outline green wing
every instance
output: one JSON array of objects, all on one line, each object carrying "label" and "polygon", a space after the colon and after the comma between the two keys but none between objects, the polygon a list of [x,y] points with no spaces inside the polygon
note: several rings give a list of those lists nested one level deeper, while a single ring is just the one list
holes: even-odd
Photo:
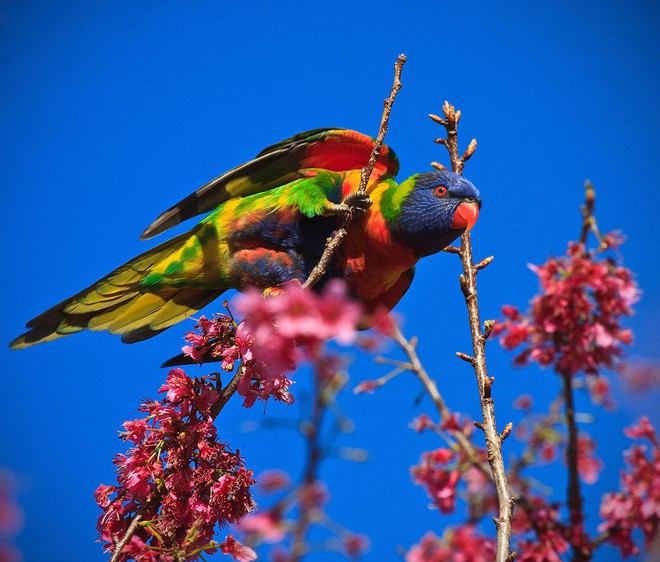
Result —
[{"label": "green wing", "polygon": [[[371,137],[352,130],[325,128],[301,133],[268,147],[259,153],[256,158],[223,174],[206,184],[160,215],[141,235],[141,239],[148,239],[192,217],[211,211],[220,204],[234,197],[241,197],[265,191],[304,177],[303,170],[311,168],[323,169],[338,172],[364,168],[367,163],[375,142]],[[393,178],[399,170],[398,159],[394,151],[384,145],[371,178]]]}]

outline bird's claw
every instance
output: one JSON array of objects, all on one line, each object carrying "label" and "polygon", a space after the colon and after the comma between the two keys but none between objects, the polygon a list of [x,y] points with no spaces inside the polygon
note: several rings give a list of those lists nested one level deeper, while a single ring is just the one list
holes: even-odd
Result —
[{"label": "bird's claw", "polygon": [[357,192],[351,193],[344,198],[344,203],[354,209],[362,212],[366,212],[372,205],[372,201],[368,194],[359,191]]},{"label": "bird's claw", "polygon": [[372,201],[366,193],[354,192],[347,195],[341,203],[332,205],[327,208],[326,213],[329,215],[333,215],[352,216],[355,212],[364,213],[371,207]]}]

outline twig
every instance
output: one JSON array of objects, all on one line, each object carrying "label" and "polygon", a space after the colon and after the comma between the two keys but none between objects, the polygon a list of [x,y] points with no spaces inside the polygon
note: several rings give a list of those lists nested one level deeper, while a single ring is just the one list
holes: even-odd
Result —
[{"label": "twig", "polygon": [[113,553],[110,559],[110,562],[117,562],[121,556],[123,548],[126,546],[137,528],[142,518],[142,514],[138,513],[133,519],[126,532],[120,541],[116,543]]},{"label": "twig", "polygon": [[[454,107],[450,105],[448,101],[444,101],[443,108],[444,119],[431,113],[429,116],[433,121],[445,127],[448,138],[440,138],[435,140],[436,143],[445,145],[449,153],[452,171],[461,175],[465,163],[472,155],[477,147],[477,142],[475,138],[471,140],[463,155],[459,157],[458,143],[457,139],[458,135],[457,128],[461,115],[461,111],[455,111]],[[434,167],[438,167],[445,168],[441,164],[434,162]]]},{"label": "twig", "polygon": [[416,352],[415,346],[405,338],[397,326],[395,325],[392,336],[393,338],[406,354],[410,362],[410,366],[409,370],[415,374],[422,384],[431,398],[442,420],[450,419],[451,413],[440,393],[434,380],[428,374],[424,368]]},{"label": "twig", "polygon": [[211,407],[211,414],[214,420],[216,418],[232,396],[237,391],[238,385],[245,373],[245,367],[241,365],[230,381],[222,390],[219,398]]},{"label": "twig", "polygon": [[585,180],[585,203],[581,206],[582,220],[583,218],[581,233],[579,241],[584,246],[585,246],[589,232],[593,232],[602,250],[606,246],[603,237],[597,225],[595,214],[595,190],[592,184],[589,180]]},{"label": "twig", "polygon": [[[398,327],[395,327],[392,334],[393,338],[401,348],[409,359],[409,363],[405,364],[406,368],[415,375],[431,398],[442,422],[448,420],[452,417],[452,413],[439,391],[435,382],[427,373],[420,360],[413,342],[406,339]],[[492,480],[492,475],[487,465],[479,460],[479,451],[469,439],[463,431],[450,429],[446,432],[451,435],[462,448],[465,453],[467,458],[471,460],[472,464],[477,468],[488,478]]]},{"label": "twig", "polygon": [[[514,499],[508,484],[502,453],[502,442],[511,430],[509,423],[501,434],[497,430],[494,407],[491,390],[494,379],[488,376],[486,364],[485,345],[490,329],[482,333],[477,294],[477,273],[491,262],[491,257],[475,265],[473,260],[470,233],[462,234],[459,254],[463,270],[460,280],[461,289],[465,299],[472,339],[473,353],[469,361],[475,372],[480,395],[483,422],[479,426],[484,432],[489,463],[497,493],[499,506],[499,514],[495,521],[497,529],[497,562],[505,562],[513,560],[516,555],[510,551],[511,527]],[[461,174],[464,164],[473,154],[477,146],[476,139],[472,140],[463,155],[459,156],[457,126],[462,114],[446,101],[443,106],[444,119],[430,114],[432,120],[444,126],[448,138],[435,140],[445,146],[449,154],[452,172]]]},{"label": "twig", "polygon": [[[407,59],[405,55],[400,54],[395,64],[394,82],[389,95],[384,101],[384,107],[378,134],[368,162],[361,172],[360,181],[357,193],[365,196],[368,182],[378,159],[385,136],[388,131],[389,117],[396,97],[402,86],[401,79],[402,68]],[[344,215],[341,226],[327,243],[321,258],[311,272],[303,287],[308,288],[316,284],[325,274],[333,255],[348,233],[348,229],[354,217],[354,213],[349,212]],[[344,199],[343,203],[350,206],[353,199],[349,199],[350,195]]]}]

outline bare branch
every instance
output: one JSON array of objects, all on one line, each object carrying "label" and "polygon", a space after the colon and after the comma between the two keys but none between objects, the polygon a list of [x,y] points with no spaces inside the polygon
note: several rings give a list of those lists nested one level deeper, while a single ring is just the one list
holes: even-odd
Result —
[{"label": "bare branch", "polygon": [[584,246],[586,243],[589,232],[592,232],[595,236],[602,250],[607,247],[607,246],[597,224],[595,216],[595,190],[592,183],[587,179],[585,182],[585,203],[581,207],[582,219],[583,219],[580,239],[580,243]]},{"label": "bare branch", "polygon": [[[568,433],[568,442],[566,452],[566,458],[569,480],[567,490],[567,502],[572,529],[580,529],[584,521],[583,502],[580,484],[578,466],[578,432],[575,413],[573,390],[573,377],[568,373],[560,373],[562,377],[566,418]],[[591,550],[586,550],[574,540],[570,540],[573,547],[573,562],[585,562],[592,559]]]},{"label": "bare branch", "polygon": [[[480,395],[483,422],[474,422],[484,433],[488,458],[498,497],[499,509],[499,516],[496,520],[497,534],[497,562],[506,562],[514,559],[515,554],[510,551],[511,522],[514,500],[508,484],[502,453],[502,441],[510,433],[512,425],[508,423],[501,435],[497,430],[493,400],[491,394],[494,379],[488,376],[486,364],[485,349],[486,341],[492,329],[492,324],[486,324],[482,334],[477,292],[477,273],[492,261],[492,256],[474,265],[470,235],[467,231],[461,237],[461,244],[459,252],[463,271],[459,278],[460,286],[465,299],[473,345],[473,354],[470,362],[475,372]],[[443,106],[444,119],[432,115],[431,120],[445,127],[447,137],[441,142],[448,151],[452,171],[461,175],[465,163],[472,155],[476,149],[476,139],[472,140],[463,154],[459,156],[457,128],[461,113],[446,101]]]},{"label": "bare branch", "polygon": [[[379,156],[385,136],[388,131],[388,123],[393,104],[402,86],[401,77],[402,69],[407,59],[405,55],[400,54],[395,64],[394,82],[389,96],[384,101],[384,107],[378,134],[368,162],[361,172],[361,177],[357,194],[366,195],[367,185]],[[346,236],[354,215],[351,211],[344,215],[342,224],[333,237],[328,240],[322,256],[303,285],[306,288],[312,287],[325,275],[333,255]],[[350,205],[349,196],[342,203]]]}]

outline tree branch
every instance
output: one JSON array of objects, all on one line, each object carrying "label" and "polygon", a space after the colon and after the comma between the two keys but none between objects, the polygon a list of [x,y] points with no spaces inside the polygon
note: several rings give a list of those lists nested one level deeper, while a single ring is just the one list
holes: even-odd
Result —
[{"label": "tree branch", "polygon": [[321,426],[326,408],[323,396],[324,384],[317,373],[314,378],[313,401],[311,419],[305,425],[305,431],[302,432],[307,442],[307,460],[302,484],[299,490],[299,516],[293,531],[291,554],[291,562],[297,562],[303,559],[306,552],[306,538],[308,530],[313,520],[313,513],[303,507],[304,501],[302,497],[318,480],[318,469],[323,456],[320,440]]},{"label": "tree branch", "polygon": [[[502,454],[502,442],[511,429],[509,423],[501,435],[497,430],[494,406],[491,390],[494,379],[488,376],[485,353],[485,344],[490,331],[488,327],[482,333],[477,294],[477,273],[491,262],[491,257],[475,265],[473,260],[470,234],[467,232],[462,235],[459,253],[463,270],[460,280],[461,289],[465,299],[472,339],[473,353],[469,361],[475,372],[480,395],[483,422],[478,425],[484,432],[489,463],[498,497],[499,513],[495,521],[497,529],[497,562],[511,562],[516,556],[510,549],[512,513],[515,501],[508,485]],[[445,128],[447,137],[435,141],[445,146],[449,154],[452,172],[462,173],[464,164],[473,154],[477,146],[476,139],[472,140],[464,153],[459,157],[457,128],[461,113],[446,101],[443,106],[444,119],[435,115],[430,115],[431,119]]]},{"label": "tree branch", "polygon": [[[412,341],[407,340],[398,327],[395,327],[392,334],[393,338],[401,348],[409,359],[409,363],[404,367],[415,375],[431,398],[440,417],[441,422],[451,419],[452,413],[438,389],[435,381],[428,374],[421,362],[417,353],[416,348]],[[446,432],[452,436],[461,447],[474,466],[480,470],[484,475],[492,481],[493,477],[487,465],[479,460],[479,451],[470,440],[463,431],[450,429]]]},{"label": "tree branch", "polygon": [[569,511],[572,532],[569,539],[573,548],[573,561],[578,562],[585,562],[591,560],[591,552],[581,546],[581,530],[584,519],[582,498],[578,467],[578,432],[575,414],[575,409],[573,391],[573,377],[568,373],[561,373],[563,388],[568,436],[568,442],[566,452],[566,457],[569,476],[567,490],[567,504]]},{"label": "tree branch", "polygon": [[110,559],[110,562],[117,562],[122,555],[122,550],[128,543],[132,536],[136,530],[142,518],[142,513],[136,514],[121,540],[116,543],[114,550]]},{"label": "tree branch", "polygon": [[[384,107],[378,134],[368,162],[361,172],[361,178],[357,193],[364,196],[366,192],[367,185],[379,156],[384,139],[388,131],[389,117],[396,97],[402,86],[401,79],[402,68],[407,59],[405,55],[400,54],[394,66],[395,70],[393,86],[389,95],[384,101]],[[349,210],[344,216],[340,227],[332,238],[328,240],[324,251],[319,261],[311,272],[303,287],[308,288],[316,284],[325,274],[335,252],[346,236],[355,214],[350,210],[355,206],[356,199],[351,197],[352,193],[344,199],[343,204],[348,206]]]}]

